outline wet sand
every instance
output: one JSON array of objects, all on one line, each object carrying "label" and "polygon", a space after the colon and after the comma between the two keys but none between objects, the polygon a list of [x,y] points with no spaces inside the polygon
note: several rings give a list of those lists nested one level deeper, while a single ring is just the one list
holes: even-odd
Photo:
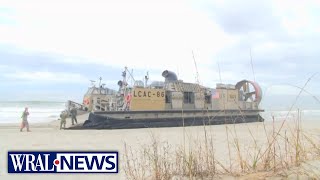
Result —
[{"label": "wet sand", "polygon": [[[106,130],[59,130],[59,121],[47,123],[41,123],[35,124],[29,121],[31,132],[19,132],[19,124],[2,124],[0,127],[0,179],[10,180],[17,179],[33,180],[42,179],[50,180],[63,179],[72,180],[93,179],[97,180],[104,179],[126,179],[125,173],[122,167],[123,162],[124,143],[130,145],[133,149],[137,149],[151,141],[151,136],[154,136],[161,141],[165,141],[174,146],[179,146],[184,143],[183,139],[187,139],[187,143],[196,140],[203,140],[204,131],[204,127],[200,126],[196,127],[162,128],[138,129]],[[7,174],[7,152],[13,150],[47,150],[51,151],[58,150],[67,150],[74,151],[84,150],[119,151],[119,174]],[[207,126],[206,130],[210,136],[214,139],[216,153],[222,162],[227,163],[227,148],[226,125],[218,125],[214,126]],[[249,129],[258,141],[265,141],[265,136],[263,128],[263,123],[251,123],[247,124],[228,125],[228,128],[235,128],[237,131],[237,136],[241,142],[246,143],[251,137]],[[303,130],[320,137],[320,122],[314,121],[303,121],[302,126]],[[272,122],[264,122],[268,132],[272,130]],[[77,118],[80,123],[87,119],[87,115],[82,115]],[[275,126],[279,128],[282,122],[276,122]],[[246,176],[242,179],[256,179],[250,176]],[[71,120],[67,118],[67,125],[71,125]],[[225,179],[235,179],[226,176]],[[286,125],[283,127],[284,131],[287,127]],[[320,164],[317,160],[315,163]]]}]

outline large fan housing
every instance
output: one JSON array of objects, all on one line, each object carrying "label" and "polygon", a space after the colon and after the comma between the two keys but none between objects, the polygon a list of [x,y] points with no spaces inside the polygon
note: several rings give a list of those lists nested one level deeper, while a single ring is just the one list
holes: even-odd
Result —
[{"label": "large fan housing", "polygon": [[236,87],[239,91],[239,95],[241,100],[249,102],[255,102],[260,103],[260,102],[262,98],[262,92],[261,88],[258,84],[258,83],[246,80],[242,80],[236,84]]}]

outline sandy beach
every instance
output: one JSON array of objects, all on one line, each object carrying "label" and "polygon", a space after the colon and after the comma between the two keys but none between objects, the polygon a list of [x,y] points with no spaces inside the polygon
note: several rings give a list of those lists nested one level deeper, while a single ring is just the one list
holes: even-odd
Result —
[{"label": "sandy beach", "polygon": [[[123,168],[124,162],[123,158],[124,152],[124,143],[126,143],[133,149],[139,149],[150,142],[151,137],[154,136],[162,142],[168,142],[172,147],[188,143],[187,147],[192,146],[192,141],[203,141],[204,127],[193,127],[141,129],[105,130],[59,130],[59,121],[55,121],[48,123],[41,123],[35,124],[29,121],[32,132],[19,132],[19,124],[2,124],[0,127],[0,143],[1,141],[0,152],[1,156],[0,161],[0,179],[10,180],[17,179],[29,179],[35,180],[39,179],[56,180],[57,178],[70,180],[75,179],[79,180],[86,179],[127,179]],[[114,150],[119,152],[119,173],[117,174],[34,174],[7,174],[7,151],[11,150],[71,150]],[[220,162],[228,164],[228,149],[225,124],[217,126],[207,126],[206,131],[214,140],[214,144],[216,155]],[[227,125],[231,129],[236,129],[238,139],[245,147],[247,142],[250,146],[249,140],[252,135],[248,132],[251,132],[258,142],[262,142],[265,138],[262,123],[252,123],[248,124]],[[303,121],[302,126],[303,130],[317,137],[320,137],[320,122],[314,121]],[[273,125],[272,122],[265,122],[266,131],[271,131]],[[78,117],[79,122],[83,122],[87,117],[87,115],[82,115]],[[241,179],[255,179],[255,176],[245,176]],[[287,126],[290,122],[284,124],[283,130],[289,130]],[[283,122],[276,122],[274,126],[280,127]],[[233,178],[225,175],[225,179],[235,179]],[[67,126],[72,122],[67,118]],[[233,137],[231,132],[229,138]],[[320,164],[317,160],[314,162]]]}]

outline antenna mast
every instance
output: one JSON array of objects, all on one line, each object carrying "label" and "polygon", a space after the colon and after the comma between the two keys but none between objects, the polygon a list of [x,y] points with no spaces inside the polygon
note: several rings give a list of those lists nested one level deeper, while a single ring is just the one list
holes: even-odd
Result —
[{"label": "antenna mast", "polygon": [[222,83],[221,73],[220,68],[219,61],[217,62],[218,66],[218,69],[219,73],[220,83]]},{"label": "antenna mast", "polygon": [[147,87],[147,85],[149,77],[149,74],[148,71],[145,77],[145,87]]},{"label": "antenna mast", "polygon": [[201,85],[200,84],[199,79],[199,75],[197,66],[196,62],[193,51],[192,49],[193,58],[196,70],[196,78],[197,84]]},{"label": "antenna mast", "polygon": [[93,87],[96,85],[94,83],[96,82],[94,80],[90,80],[92,88]]},{"label": "antenna mast", "polygon": [[99,88],[101,86],[101,82],[102,78],[101,76],[99,79]]},{"label": "antenna mast", "polygon": [[251,46],[250,48],[250,54],[251,64],[252,70],[254,81],[255,82],[256,82],[255,77],[255,75],[253,65],[252,59]]}]

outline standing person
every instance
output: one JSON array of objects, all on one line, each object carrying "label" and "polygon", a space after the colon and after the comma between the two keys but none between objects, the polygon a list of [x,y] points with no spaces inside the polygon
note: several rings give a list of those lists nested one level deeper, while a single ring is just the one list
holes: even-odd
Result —
[{"label": "standing person", "polygon": [[76,123],[77,125],[77,117],[76,119],[77,114],[77,110],[74,105],[70,111],[71,115],[72,124],[73,126],[75,121]]},{"label": "standing person", "polygon": [[25,127],[27,128],[27,132],[30,132],[29,128],[28,117],[29,113],[28,111],[28,107],[25,107],[24,113],[23,111],[21,118],[22,118],[21,129],[20,127],[20,132],[22,132],[22,131]]},{"label": "standing person", "polygon": [[60,131],[62,129],[62,125],[64,129],[66,126],[66,119],[68,115],[66,111],[62,111],[60,115],[61,120],[60,123]]}]

